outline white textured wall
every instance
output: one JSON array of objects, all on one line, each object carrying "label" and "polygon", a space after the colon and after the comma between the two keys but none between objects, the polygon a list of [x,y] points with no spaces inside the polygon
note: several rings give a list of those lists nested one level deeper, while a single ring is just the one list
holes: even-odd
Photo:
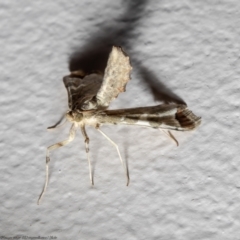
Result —
[{"label": "white textured wall", "polygon": [[[18,1],[0,0],[0,114],[1,118],[0,131],[1,135],[0,146],[1,163],[0,186],[0,235],[7,237],[21,235],[27,237],[43,237],[54,236],[60,239],[140,240],[144,239],[183,240],[209,239],[213,240],[240,239],[239,102],[240,73],[239,62],[240,32],[240,2],[236,0],[216,0],[192,1],[188,0],[158,1],[130,1],[90,0],[54,1],[26,0]],[[88,129],[95,179],[95,187],[90,186],[83,140],[80,134],[72,144],[51,153],[50,182],[45,197],[40,207],[36,204],[44,182],[45,172],[45,150],[47,146],[67,137],[69,125],[53,132],[47,132],[45,128],[56,123],[67,109],[67,94],[61,78],[69,73],[69,68],[76,69],[80,65],[86,68],[91,67],[91,63],[103,67],[108,49],[113,44],[121,45],[131,57],[133,68],[132,79],[127,86],[127,91],[111,104],[111,109],[155,105],[168,98],[184,100],[195,114],[202,117],[202,125],[194,132],[175,134],[180,143],[179,148],[158,130],[135,127],[115,126],[102,128],[119,146],[123,156],[128,162],[131,180],[130,186],[126,188],[124,174],[115,150],[95,129]]]}]

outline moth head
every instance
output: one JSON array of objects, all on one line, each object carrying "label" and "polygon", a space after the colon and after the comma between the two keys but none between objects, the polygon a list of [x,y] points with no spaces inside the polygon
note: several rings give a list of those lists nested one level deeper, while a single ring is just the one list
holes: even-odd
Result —
[{"label": "moth head", "polygon": [[66,115],[65,114],[67,120],[71,122],[78,122],[82,121],[83,117],[83,114],[81,112],[75,111],[70,110],[70,111],[67,112]]}]

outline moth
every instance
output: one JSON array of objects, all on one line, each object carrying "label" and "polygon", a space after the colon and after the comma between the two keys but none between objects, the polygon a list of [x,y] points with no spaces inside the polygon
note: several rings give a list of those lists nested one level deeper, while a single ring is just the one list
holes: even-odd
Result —
[{"label": "moth", "polygon": [[126,164],[123,160],[119,151],[117,144],[112,141],[105,133],[100,130],[100,125],[117,125],[121,124],[148,127],[164,130],[178,145],[177,141],[169,130],[186,131],[192,130],[200,125],[201,119],[195,115],[183,104],[165,104],[149,107],[132,108],[113,110],[107,110],[112,100],[117,97],[120,93],[125,91],[126,85],[130,78],[130,73],[132,69],[129,58],[121,47],[113,46],[109,56],[106,68],[104,74],[97,73],[85,74],[82,70],[71,72],[70,75],[64,77],[63,80],[68,93],[68,101],[69,109],[65,116],[68,121],[72,123],[68,139],[52,145],[47,148],[46,159],[46,177],[44,187],[38,201],[38,205],[46,190],[48,183],[50,152],[55,149],[62,147],[73,141],[77,129],[80,128],[85,140],[85,146],[89,167],[89,172],[91,184],[94,185],[92,174],[91,162],[89,156],[89,138],[86,132],[85,126],[89,125],[95,128],[116,148],[119,157],[124,169],[126,177],[127,185],[129,184],[129,176]]}]

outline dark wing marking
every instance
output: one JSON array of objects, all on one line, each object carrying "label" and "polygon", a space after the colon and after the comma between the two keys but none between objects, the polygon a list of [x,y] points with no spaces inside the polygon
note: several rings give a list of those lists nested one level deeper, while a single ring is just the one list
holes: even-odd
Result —
[{"label": "dark wing marking", "polygon": [[97,104],[95,98],[94,98],[99,90],[101,86],[102,82],[102,75],[98,74],[90,74],[83,77],[77,75],[72,73],[72,74],[63,78],[63,81],[67,90],[68,94],[68,98],[69,108],[72,110],[85,110],[96,109]]},{"label": "dark wing marking", "polygon": [[102,112],[104,113],[97,116],[99,124],[114,124],[137,125],[147,127],[167,129],[172,130],[187,131],[192,130],[198,127],[201,122],[201,118],[197,116],[188,109],[186,105],[174,104],[165,104],[156,106],[149,107],[145,107],[125,109],[111,110],[106,110]]},{"label": "dark wing marking", "polygon": [[109,56],[106,69],[104,74],[102,86],[97,94],[97,103],[99,108],[107,108],[112,100],[117,97],[120,93],[125,91],[125,88],[127,83],[130,79],[130,72],[132,68],[130,64],[129,58],[123,51],[120,47],[117,47],[113,46],[112,50]]}]

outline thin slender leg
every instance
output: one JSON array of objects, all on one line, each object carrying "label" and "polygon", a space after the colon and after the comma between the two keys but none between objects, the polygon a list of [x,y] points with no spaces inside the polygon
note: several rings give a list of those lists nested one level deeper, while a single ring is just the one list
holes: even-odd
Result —
[{"label": "thin slender leg", "polygon": [[44,187],[42,191],[38,200],[38,205],[40,204],[40,200],[41,200],[46,191],[49,179],[49,172],[50,152],[51,151],[58,148],[66,145],[71,142],[75,138],[76,128],[75,124],[72,124],[69,135],[68,139],[52,145],[47,148],[46,159],[46,177]]},{"label": "thin slender leg", "polygon": [[96,129],[112,144],[116,149],[118,153],[120,160],[125,172],[126,176],[127,183],[126,185],[128,186],[130,181],[129,174],[127,166],[125,162],[123,162],[118,146],[115,142],[114,142],[104,133],[98,128]]},{"label": "thin slender leg", "polygon": [[87,157],[88,162],[89,166],[89,175],[91,184],[94,185],[94,182],[92,174],[92,169],[91,162],[89,156],[89,138],[87,134],[85,129],[85,125],[82,125],[81,128],[82,133],[85,139],[85,146]]},{"label": "thin slender leg", "polygon": [[174,136],[169,130],[167,131],[166,131],[162,129],[159,130],[161,130],[169,137],[175,142],[178,147],[179,145],[179,144],[177,140]]}]

